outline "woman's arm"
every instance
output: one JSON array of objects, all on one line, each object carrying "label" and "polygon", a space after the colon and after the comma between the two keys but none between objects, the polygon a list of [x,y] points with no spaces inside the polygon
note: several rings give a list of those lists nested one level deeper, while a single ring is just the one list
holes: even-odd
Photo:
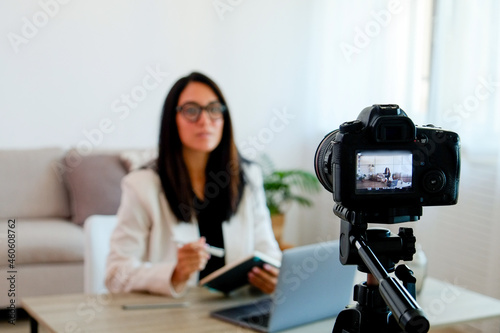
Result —
[{"label": "woman's arm", "polygon": [[151,177],[145,177],[143,170],[125,177],[122,183],[122,199],[118,214],[118,224],[112,235],[109,254],[107,262],[106,286],[110,292],[116,293],[121,292],[144,291],[152,293],[180,297],[185,290],[184,286],[178,289],[172,286],[171,279],[177,264],[176,244],[161,246],[168,252],[165,256],[165,260],[158,262],[151,262],[149,251],[150,234],[153,223],[151,216],[152,206],[160,204],[145,201],[148,196],[143,193],[156,189]]}]

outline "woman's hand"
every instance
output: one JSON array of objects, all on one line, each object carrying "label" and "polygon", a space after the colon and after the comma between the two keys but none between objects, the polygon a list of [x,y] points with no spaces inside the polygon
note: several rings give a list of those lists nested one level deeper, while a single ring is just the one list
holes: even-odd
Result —
[{"label": "woman's hand", "polygon": [[204,269],[210,256],[205,249],[206,245],[206,241],[204,237],[201,237],[198,241],[186,244],[179,248],[177,254],[178,261],[171,278],[172,285],[177,289],[178,289],[185,284],[193,273]]},{"label": "woman's hand", "polygon": [[248,273],[248,277],[250,284],[256,287],[265,293],[269,294],[275,291],[278,278],[279,269],[273,266],[268,264],[264,264],[263,268],[255,267]]}]

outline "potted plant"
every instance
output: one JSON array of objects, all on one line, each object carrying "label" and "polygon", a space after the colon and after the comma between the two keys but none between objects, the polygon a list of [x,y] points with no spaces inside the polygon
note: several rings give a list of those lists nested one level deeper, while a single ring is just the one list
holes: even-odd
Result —
[{"label": "potted plant", "polygon": [[266,198],[266,202],[271,214],[274,234],[281,247],[282,245],[282,236],[284,225],[284,214],[287,208],[291,204],[296,203],[302,206],[308,207],[312,206],[312,202],[304,193],[317,193],[320,189],[319,183],[315,175],[306,171],[297,169],[283,170],[276,170],[271,160],[265,154],[261,158],[261,164],[263,171],[263,181]]}]

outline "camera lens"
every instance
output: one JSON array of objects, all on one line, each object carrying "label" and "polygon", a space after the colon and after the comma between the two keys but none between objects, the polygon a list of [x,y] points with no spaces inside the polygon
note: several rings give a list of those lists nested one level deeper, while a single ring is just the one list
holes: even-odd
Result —
[{"label": "camera lens", "polygon": [[433,170],[426,173],[423,178],[423,186],[426,191],[431,193],[435,193],[441,191],[444,187],[446,183],[446,177],[444,173],[440,170]]},{"label": "camera lens", "polygon": [[339,130],[334,130],[325,136],[319,145],[316,151],[314,161],[315,172],[318,179],[324,188],[329,192],[333,192],[332,164],[333,146],[336,135]]}]

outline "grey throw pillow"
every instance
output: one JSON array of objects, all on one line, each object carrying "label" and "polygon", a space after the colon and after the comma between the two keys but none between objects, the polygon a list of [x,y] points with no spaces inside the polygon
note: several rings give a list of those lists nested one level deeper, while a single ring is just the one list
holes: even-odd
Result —
[{"label": "grey throw pillow", "polygon": [[98,154],[83,156],[76,155],[76,150],[71,150],[65,157],[66,170],[65,175],[65,182],[69,193],[70,201],[70,207],[72,215],[72,221],[77,224],[82,225],[87,217],[95,214],[106,215],[113,215],[117,213],[121,198],[121,180],[125,176],[126,171],[118,155]]}]

